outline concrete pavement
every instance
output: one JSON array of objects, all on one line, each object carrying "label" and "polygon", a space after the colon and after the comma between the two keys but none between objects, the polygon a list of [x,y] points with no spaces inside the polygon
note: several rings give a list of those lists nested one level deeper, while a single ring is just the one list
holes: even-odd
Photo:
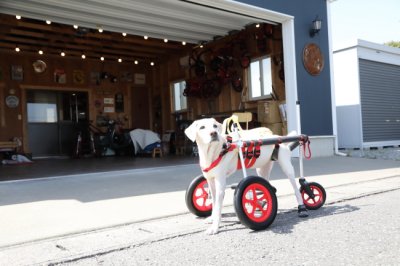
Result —
[{"label": "concrete pavement", "polygon": [[[0,236],[0,262],[19,262],[14,265],[60,261],[117,248],[122,248],[148,241],[206,229],[203,222],[187,212],[184,200],[185,189],[193,177],[201,172],[197,164],[151,169],[140,169],[70,176],[66,176],[20,181],[0,182]],[[400,188],[400,171],[399,162],[345,157],[315,158],[305,162],[305,172],[308,181],[317,181],[327,189],[327,205],[347,198],[357,197],[370,193],[376,193]],[[292,210],[297,205],[290,185],[278,167],[274,167],[271,182],[278,190],[279,211]],[[233,190],[227,189],[224,212],[227,220],[237,223],[232,206]],[[238,172],[228,183],[237,182],[242,178]],[[293,158],[293,162],[297,169],[297,162]]]}]

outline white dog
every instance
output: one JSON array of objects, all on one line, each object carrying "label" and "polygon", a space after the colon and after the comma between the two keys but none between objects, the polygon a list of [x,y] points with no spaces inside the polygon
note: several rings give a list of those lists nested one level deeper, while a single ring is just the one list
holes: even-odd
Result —
[{"label": "white dog", "polygon": [[[213,118],[207,118],[195,121],[184,131],[189,139],[197,143],[201,168],[210,188],[213,206],[211,218],[212,224],[210,228],[206,231],[209,235],[218,233],[226,184],[226,178],[232,174],[237,170],[238,153],[238,149],[226,153],[216,166],[215,161],[220,155],[224,145],[227,141],[224,134],[222,134],[222,125]],[[283,171],[289,179],[293,187],[298,202],[299,216],[304,217],[308,216],[307,212],[295,180],[295,174],[294,169],[291,163],[291,152],[287,145],[281,143],[279,151],[278,161]],[[260,155],[251,168],[256,168],[257,174],[262,177],[268,179],[273,165],[271,158],[275,145],[262,145]],[[265,128],[260,128],[246,131],[241,131],[241,136],[242,140],[255,140],[271,136],[270,130]]]}]

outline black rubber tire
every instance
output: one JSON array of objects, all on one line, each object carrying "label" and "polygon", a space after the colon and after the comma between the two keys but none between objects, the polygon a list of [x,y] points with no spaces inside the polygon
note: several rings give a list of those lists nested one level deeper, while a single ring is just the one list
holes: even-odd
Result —
[{"label": "black rubber tire", "polygon": [[[238,217],[242,224],[249,228],[253,230],[263,230],[269,227],[273,222],[275,220],[278,208],[277,198],[274,190],[267,180],[263,178],[256,176],[249,176],[242,180],[238,185],[235,191],[234,196],[234,206]],[[262,206],[262,210],[266,206],[268,207],[260,212],[263,217],[265,212],[265,217],[256,218],[256,212],[252,214],[248,212],[246,207],[243,202],[245,200],[249,201],[247,206],[254,209],[254,207],[247,198],[246,196],[249,189],[257,189],[257,199],[262,200],[267,203]],[[256,204],[260,205],[259,200]],[[260,199],[258,197],[261,195]]]},{"label": "black rubber tire", "polygon": [[[202,189],[199,187],[202,183],[207,182],[204,176],[200,175],[193,179],[192,181],[188,187],[186,191],[185,197],[186,205],[190,212],[199,217],[207,217],[211,215],[212,211],[212,204],[203,207],[199,206],[194,199],[195,194],[197,189]],[[207,192],[203,190],[203,194],[205,192],[200,198],[204,198],[203,199],[205,203],[206,198],[208,199],[209,196]]]},{"label": "black rubber tire", "polygon": [[305,191],[304,187],[300,187],[300,191],[305,207],[309,210],[316,210],[323,206],[326,200],[326,192],[323,186],[318,183],[314,182],[308,182],[309,185],[316,197],[315,196],[315,201],[310,198]]}]

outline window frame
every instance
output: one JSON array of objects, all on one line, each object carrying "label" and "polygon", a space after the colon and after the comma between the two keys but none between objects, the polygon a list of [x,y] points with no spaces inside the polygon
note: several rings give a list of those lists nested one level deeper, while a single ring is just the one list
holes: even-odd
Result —
[{"label": "window frame", "polygon": [[[263,56],[252,59],[250,65],[247,70],[248,72],[249,95],[248,100],[251,101],[264,100],[269,99],[267,100],[272,99],[271,93],[273,93],[272,87],[273,83],[272,76],[272,69],[273,65],[272,64],[272,60],[271,56],[267,55],[266,55],[264,56]],[[260,73],[263,73],[263,63],[262,63],[264,59],[269,59],[271,68],[270,67],[271,80],[271,84],[270,93],[268,94],[264,94],[265,89],[264,86],[264,75],[260,74],[260,92],[261,96],[253,97],[252,81],[251,68],[251,64],[257,62],[258,62],[259,68]]]},{"label": "window frame", "polygon": [[[186,98],[183,94],[183,92],[186,86],[186,81],[183,79],[178,79],[180,80],[176,80],[170,83],[171,97],[171,108],[172,113],[179,113],[186,112],[187,110],[187,96]],[[180,84],[180,108],[179,110],[176,110],[176,106],[175,102],[176,100],[175,87],[176,84]],[[184,108],[182,108],[182,100],[184,100],[185,104],[184,103]]]}]

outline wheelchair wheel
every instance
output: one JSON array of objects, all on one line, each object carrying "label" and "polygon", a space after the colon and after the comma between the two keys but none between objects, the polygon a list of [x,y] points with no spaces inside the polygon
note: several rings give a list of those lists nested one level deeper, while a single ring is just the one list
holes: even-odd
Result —
[{"label": "wheelchair wheel", "polygon": [[261,230],[265,229],[272,224],[276,216],[278,207],[276,195],[274,190],[266,179],[256,176],[252,176],[244,179],[239,183],[235,191],[234,200],[234,207],[240,221],[247,227],[253,230]]},{"label": "wheelchair wheel", "polygon": [[314,210],[318,209],[323,206],[326,200],[326,192],[324,188],[318,183],[314,182],[311,182],[307,184],[309,184],[310,188],[314,194],[315,195],[314,199],[309,196],[306,192],[303,186],[300,190],[305,207],[310,210]]},{"label": "wheelchair wheel", "polygon": [[211,215],[212,211],[212,201],[207,181],[201,174],[195,178],[190,184],[186,192],[185,198],[186,204],[190,212],[199,217],[207,217]]}]

